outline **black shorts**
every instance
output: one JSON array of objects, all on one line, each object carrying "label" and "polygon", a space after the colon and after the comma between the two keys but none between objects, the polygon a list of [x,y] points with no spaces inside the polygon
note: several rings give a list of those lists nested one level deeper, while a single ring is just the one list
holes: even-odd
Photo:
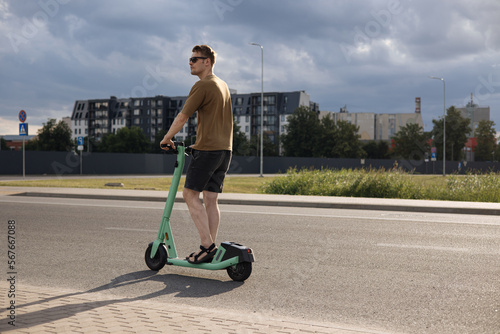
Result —
[{"label": "black shorts", "polygon": [[214,151],[202,151],[193,149],[190,163],[187,170],[186,179],[184,187],[198,192],[207,191],[219,193],[222,193],[224,178],[229,167],[232,155],[231,151],[224,150]]}]

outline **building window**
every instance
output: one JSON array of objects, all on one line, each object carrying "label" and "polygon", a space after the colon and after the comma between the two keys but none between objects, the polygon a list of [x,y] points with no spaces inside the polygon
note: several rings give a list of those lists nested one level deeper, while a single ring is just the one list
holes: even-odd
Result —
[{"label": "building window", "polygon": [[141,114],[141,110],[139,109],[134,109],[134,116],[140,116]]},{"label": "building window", "polygon": [[276,101],[276,98],[273,94],[272,96],[268,96],[264,97],[264,100],[265,104],[270,105],[275,105]]}]

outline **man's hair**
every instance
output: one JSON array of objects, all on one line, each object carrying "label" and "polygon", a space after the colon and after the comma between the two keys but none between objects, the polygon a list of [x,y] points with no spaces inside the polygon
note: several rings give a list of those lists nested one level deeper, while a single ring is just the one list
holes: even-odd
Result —
[{"label": "man's hair", "polygon": [[197,52],[201,54],[202,56],[207,57],[210,59],[212,68],[215,64],[216,60],[216,55],[215,51],[213,51],[211,47],[207,45],[197,45],[193,47],[192,52]]}]

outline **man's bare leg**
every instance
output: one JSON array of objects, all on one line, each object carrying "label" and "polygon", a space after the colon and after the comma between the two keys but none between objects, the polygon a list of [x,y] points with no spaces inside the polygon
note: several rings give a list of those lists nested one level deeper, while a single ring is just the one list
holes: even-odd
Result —
[{"label": "man's bare leg", "polygon": [[[207,199],[210,203],[208,206],[212,209],[207,210],[200,200],[199,196],[200,192],[195,191],[184,187],[183,196],[188,208],[191,216],[199,233],[201,242],[200,243],[204,248],[209,248],[215,240],[212,236],[211,231],[215,228],[215,235],[216,237],[218,226],[218,219],[217,224],[213,223],[211,229],[210,223],[210,219],[207,211],[211,212],[210,216],[214,216],[213,196],[209,194]],[[200,250],[192,255],[189,259],[194,262],[194,255],[200,254]],[[204,258],[207,254],[201,254],[199,260]],[[216,195],[215,200],[216,202],[217,196]],[[204,195],[204,201],[205,199],[205,193]]]},{"label": "man's bare leg", "polygon": [[214,192],[207,191],[203,191],[203,197],[206,211],[208,219],[210,233],[212,242],[215,242],[217,237],[220,220],[220,212],[218,204],[218,193]]}]

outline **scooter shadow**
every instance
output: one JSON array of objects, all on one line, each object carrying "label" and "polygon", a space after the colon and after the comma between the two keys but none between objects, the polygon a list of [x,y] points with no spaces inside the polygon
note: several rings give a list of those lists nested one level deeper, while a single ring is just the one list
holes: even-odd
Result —
[{"label": "scooter shadow", "polygon": [[183,298],[204,298],[227,293],[243,285],[244,282],[226,281],[188,276],[177,274],[164,274],[150,277],[149,281],[155,281],[164,283],[165,287],[164,289],[155,293],[155,297],[162,295],[168,295],[172,294],[174,297]]},{"label": "scooter shadow", "polygon": [[129,285],[139,284],[145,282],[160,282],[165,284],[165,288],[161,290],[139,297],[142,300],[159,297],[163,295],[172,295],[179,298],[202,298],[214,296],[229,292],[243,285],[243,282],[228,281],[224,281],[213,279],[196,277],[179,274],[159,274],[153,271],[145,270],[125,274],[112,279],[110,283],[88,291],[86,292],[96,292],[119,288]]}]

